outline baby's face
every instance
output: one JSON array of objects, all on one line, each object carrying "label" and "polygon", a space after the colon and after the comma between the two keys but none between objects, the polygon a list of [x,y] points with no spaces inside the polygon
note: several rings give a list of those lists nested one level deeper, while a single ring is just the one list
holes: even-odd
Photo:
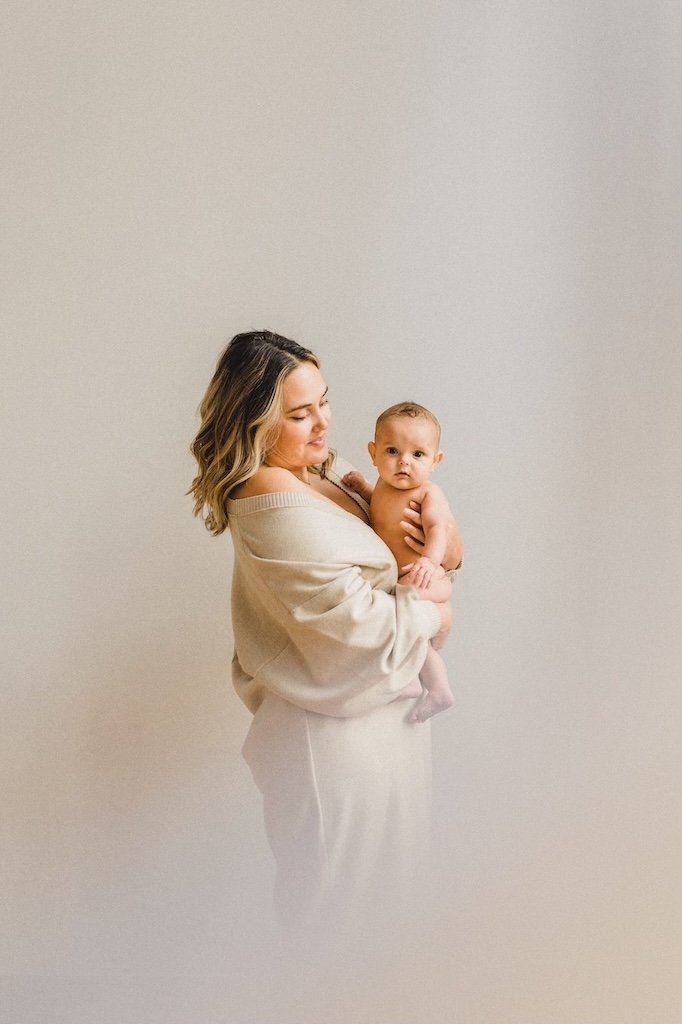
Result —
[{"label": "baby's face", "polygon": [[383,421],[380,425],[374,442],[370,442],[368,449],[373,462],[382,480],[393,487],[403,490],[416,488],[427,481],[433,469],[444,457],[438,446],[438,432],[436,426],[424,416],[413,417],[399,416]]}]

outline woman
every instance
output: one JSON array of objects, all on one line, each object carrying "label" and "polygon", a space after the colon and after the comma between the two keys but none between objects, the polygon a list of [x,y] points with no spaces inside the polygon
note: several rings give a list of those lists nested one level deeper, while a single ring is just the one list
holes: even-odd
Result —
[{"label": "woman", "polygon": [[[365,904],[390,906],[416,880],[429,832],[430,745],[428,727],[406,721],[420,690],[417,678],[431,638],[450,629],[450,607],[419,600],[412,587],[396,587],[397,573],[391,553],[368,526],[367,505],[340,482],[348,468],[329,450],[327,435],[330,413],[326,386],[314,353],[285,338],[266,331],[235,335],[222,356],[201,406],[202,426],[191,448],[200,468],[192,486],[195,515],[207,511],[206,526],[217,535],[229,527],[234,547],[232,607],[235,647],[232,676],[237,692],[254,716],[243,753],[263,797],[266,829],[276,862],[275,903],[281,922],[308,932],[319,924],[355,920]],[[453,527],[448,564],[459,565],[462,543]],[[419,518],[414,513],[413,546],[419,549]]]}]

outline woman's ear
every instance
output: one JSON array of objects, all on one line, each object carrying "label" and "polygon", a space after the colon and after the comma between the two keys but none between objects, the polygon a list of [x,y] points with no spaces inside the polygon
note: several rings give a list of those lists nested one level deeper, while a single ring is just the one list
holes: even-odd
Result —
[{"label": "woman's ear", "polygon": [[370,441],[368,444],[368,451],[373,464],[376,465],[375,460],[376,449],[376,445],[374,441]]}]

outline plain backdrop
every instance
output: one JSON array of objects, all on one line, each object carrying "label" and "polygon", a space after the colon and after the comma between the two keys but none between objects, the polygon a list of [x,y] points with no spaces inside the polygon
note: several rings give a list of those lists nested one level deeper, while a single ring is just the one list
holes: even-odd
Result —
[{"label": "plain backdrop", "polygon": [[[407,978],[398,1000],[375,978],[356,980],[353,1018],[331,1005],[327,1020],[366,1024],[678,1024],[680,1017],[680,526],[681,14],[679,3],[401,0],[170,0],[166,3],[22,0],[10,4],[3,37],[2,634],[3,1003],[8,1024],[283,1024],[284,1012],[263,1002],[272,869],[258,796],[239,753],[250,719],[230,688],[230,538],[212,539],[191,516],[189,444],[198,426],[196,411],[220,351],[235,332],[267,326],[317,351],[330,388],[335,446],[369,475],[366,445],[378,410],[405,397],[425,403],[442,419],[445,462],[438,472],[466,538],[466,563],[457,585],[455,632],[446,654],[458,705],[434,722],[435,844],[445,877],[428,951],[435,979],[427,990]],[[313,1021],[302,995],[295,1024]]]}]

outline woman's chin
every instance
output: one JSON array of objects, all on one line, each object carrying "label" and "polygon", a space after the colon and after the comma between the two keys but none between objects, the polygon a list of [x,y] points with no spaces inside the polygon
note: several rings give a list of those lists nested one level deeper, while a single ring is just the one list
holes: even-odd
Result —
[{"label": "woman's chin", "polygon": [[311,455],[311,460],[313,465],[317,465],[320,464],[326,460],[329,454],[329,448],[326,442],[323,446],[310,445]]}]

